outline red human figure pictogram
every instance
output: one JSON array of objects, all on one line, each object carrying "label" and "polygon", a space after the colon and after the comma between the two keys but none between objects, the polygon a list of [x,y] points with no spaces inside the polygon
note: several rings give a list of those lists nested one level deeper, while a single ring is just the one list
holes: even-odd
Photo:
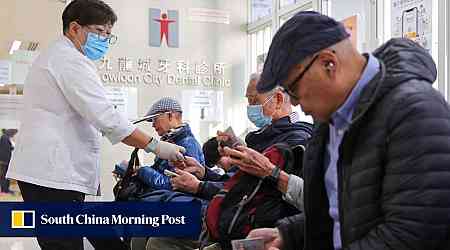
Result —
[{"label": "red human figure pictogram", "polygon": [[168,17],[166,13],[162,13],[160,19],[152,19],[160,23],[160,42],[162,43],[164,35],[166,39],[166,43],[168,46],[169,32],[169,24],[173,22],[175,22],[175,20],[168,19]]}]

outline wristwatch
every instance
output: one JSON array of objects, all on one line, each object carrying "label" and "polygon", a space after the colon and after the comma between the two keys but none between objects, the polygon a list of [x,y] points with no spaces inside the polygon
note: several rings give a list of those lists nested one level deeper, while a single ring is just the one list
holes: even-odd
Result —
[{"label": "wristwatch", "polygon": [[278,183],[278,181],[280,174],[281,169],[277,166],[274,166],[276,167],[272,170],[271,175],[266,176],[267,180],[274,185],[277,185]]}]

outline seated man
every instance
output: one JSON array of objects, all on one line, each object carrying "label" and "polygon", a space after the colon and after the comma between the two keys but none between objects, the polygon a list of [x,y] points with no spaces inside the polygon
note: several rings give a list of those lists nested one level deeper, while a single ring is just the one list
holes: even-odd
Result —
[{"label": "seated man", "polygon": [[[204,156],[200,145],[192,133],[188,124],[182,122],[182,110],[180,104],[174,98],[164,97],[153,104],[146,116],[154,116],[149,121],[163,141],[171,142],[177,145],[182,146],[186,149],[185,155],[193,158],[202,164],[204,164]],[[173,166],[166,160],[156,158],[152,166],[144,166],[138,169],[137,174],[142,181],[150,187],[154,189],[162,189],[171,190],[172,188],[169,177],[164,174],[165,169],[173,171]],[[116,172],[124,172],[125,165],[123,163]]]},{"label": "seated man", "polygon": [[[282,89],[278,88],[263,94],[257,94],[256,86],[259,76],[258,74],[252,74],[247,89],[246,96],[248,100],[248,119],[261,129],[247,134],[245,141],[248,147],[258,152],[262,152],[269,147],[277,143],[283,142],[292,147],[299,145],[305,146],[312,132],[312,125],[304,122],[291,121],[291,116],[292,111],[289,97]],[[229,179],[222,176],[218,176],[207,168],[205,168],[205,173],[200,176],[200,180],[183,171],[175,170],[181,175],[171,180],[174,187],[181,191],[193,193],[199,197],[208,200],[212,198],[222,187],[223,182]],[[298,176],[288,174],[284,171],[280,171],[278,186],[279,190],[284,194],[287,201],[299,209],[302,207],[302,200],[298,194],[301,193],[303,182]],[[273,169],[267,168],[256,170],[250,168],[244,169],[240,168],[244,171],[256,176],[263,177],[270,175]],[[237,139],[226,133],[218,132],[217,140],[222,141],[232,141],[225,144],[238,144]],[[194,160],[189,160],[185,163],[191,167],[196,166],[201,169],[200,164],[196,164]],[[230,163],[229,157],[222,156],[222,161]]]}]

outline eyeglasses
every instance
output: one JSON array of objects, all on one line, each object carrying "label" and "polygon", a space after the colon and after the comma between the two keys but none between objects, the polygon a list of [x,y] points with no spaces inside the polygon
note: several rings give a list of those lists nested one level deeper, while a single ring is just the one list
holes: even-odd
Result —
[{"label": "eyeglasses", "polygon": [[117,42],[118,38],[116,35],[112,34],[110,34],[106,36],[103,35],[95,32],[91,33],[100,41],[104,42],[108,42],[110,45],[114,45]]},{"label": "eyeglasses", "polygon": [[118,38],[116,35],[112,34],[110,34],[106,37],[96,33],[93,34],[96,34],[98,36],[98,40],[102,41],[103,42],[107,42],[111,45],[113,45],[117,42]]},{"label": "eyeglasses", "polygon": [[268,96],[264,101],[262,105],[263,106],[264,106],[273,98],[275,94]]},{"label": "eyeglasses", "polygon": [[160,117],[165,114],[169,114],[170,116],[171,112],[163,112],[165,113],[160,113],[155,115],[151,118],[150,118],[145,121],[153,123],[154,122]]},{"label": "eyeglasses", "polygon": [[297,95],[295,93],[296,87],[298,83],[302,78],[305,74],[311,67],[314,63],[315,61],[318,57],[318,55],[315,55],[311,61],[305,68],[305,70],[298,75],[295,80],[290,83],[285,85],[284,88],[286,92],[290,97],[295,99],[297,100],[299,99]]},{"label": "eyeglasses", "polygon": [[93,30],[92,34],[93,33],[99,41],[106,42],[107,42],[111,45],[113,45],[117,42],[118,38],[116,35],[112,34],[107,34],[105,30],[107,29],[105,28],[100,28],[99,26],[95,27],[90,25],[88,25],[84,27],[86,27],[89,29]]},{"label": "eyeglasses", "polygon": [[[250,105],[259,105],[257,99],[257,95],[247,95],[248,103]],[[263,106],[268,103],[271,99],[271,98],[275,96],[275,94],[269,96],[265,99],[264,100],[261,105]]]}]

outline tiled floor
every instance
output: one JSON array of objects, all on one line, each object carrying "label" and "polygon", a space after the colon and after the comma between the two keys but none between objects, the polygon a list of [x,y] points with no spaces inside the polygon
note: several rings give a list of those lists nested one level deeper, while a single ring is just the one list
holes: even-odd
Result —
[{"label": "tiled floor", "polygon": [[22,200],[19,189],[16,182],[11,181],[10,188],[10,190],[14,192],[14,194],[12,194],[0,193],[0,202],[3,201],[22,201]]},{"label": "tiled floor", "polygon": [[[40,248],[35,238],[0,238],[0,249],[3,250],[40,250]],[[84,249],[87,250],[95,250],[85,238],[84,243]]]},{"label": "tiled floor", "polygon": [[0,249],[11,250],[29,250],[27,249],[34,250],[38,250],[40,249],[38,245],[36,240],[32,238],[0,238]]}]

